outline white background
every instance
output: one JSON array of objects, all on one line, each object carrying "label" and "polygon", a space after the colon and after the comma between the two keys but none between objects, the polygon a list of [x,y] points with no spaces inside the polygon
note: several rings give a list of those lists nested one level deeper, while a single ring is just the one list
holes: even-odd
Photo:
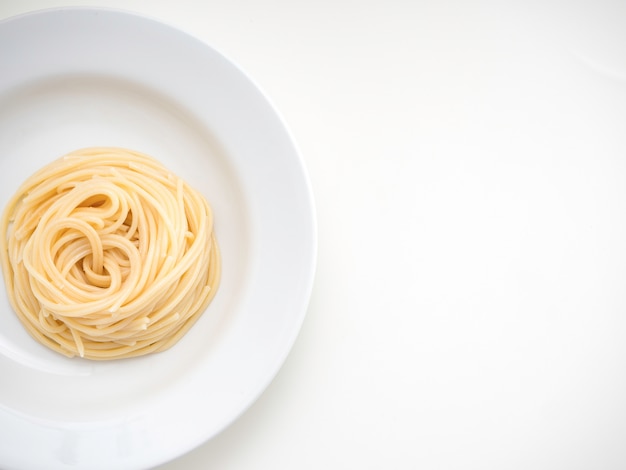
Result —
[{"label": "white background", "polygon": [[308,314],[292,352],[271,386],[239,420],[213,440],[159,470],[337,469],[589,469],[626,469],[626,194],[626,2],[526,2],[369,0],[269,1],[117,0],[97,3],[48,0],[0,0],[0,17],[61,5],[111,6],[142,13],[181,28],[211,45],[242,67],[272,99],[292,130],[308,167],[317,204],[319,231],[318,271]]}]

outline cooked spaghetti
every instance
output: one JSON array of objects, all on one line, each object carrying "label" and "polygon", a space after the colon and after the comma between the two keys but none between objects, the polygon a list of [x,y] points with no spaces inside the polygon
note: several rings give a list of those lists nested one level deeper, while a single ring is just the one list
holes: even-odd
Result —
[{"label": "cooked spaghetti", "polygon": [[121,148],[90,148],[75,151],[45,166],[26,180],[6,206],[0,224],[0,256],[9,300],[19,319],[34,338],[59,353],[96,360],[127,358],[165,350],[177,342],[196,321],[215,296],[220,277],[220,256],[214,232],[211,207],[202,195],[149,156]]}]

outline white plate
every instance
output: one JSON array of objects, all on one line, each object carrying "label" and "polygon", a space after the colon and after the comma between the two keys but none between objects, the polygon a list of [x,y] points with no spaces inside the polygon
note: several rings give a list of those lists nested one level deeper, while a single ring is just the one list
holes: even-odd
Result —
[{"label": "white plate", "polygon": [[22,180],[36,169],[59,156],[79,147],[104,145],[130,147],[152,155],[203,192],[214,207],[217,234],[223,257],[223,278],[218,295],[197,324],[174,348],[163,353],[129,360],[101,362],[64,358],[38,344],[26,333],[11,311],[2,285],[0,301],[0,467],[7,469],[116,469],[149,468],[183,454],[223,430],[256,399],[280,368],[300,329],[312,285],[315,260],[316,232],[312,196],[303,163],[287,130],[268,100],[239,69],[207,45],[164,24],[123,12],[92,9],[61,9],[34,13],[0,22],[0,202],[3,206]]}]

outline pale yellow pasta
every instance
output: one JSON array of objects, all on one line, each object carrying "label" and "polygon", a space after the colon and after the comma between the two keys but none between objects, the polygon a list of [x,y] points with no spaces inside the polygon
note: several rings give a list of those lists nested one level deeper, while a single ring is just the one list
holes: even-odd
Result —
[{"label": "pale yellow pasta", "polygon": [[211,207],[204,197],[149,156],[123,148],[89,148],[73,152],[47,165],[26,180],[6,206],[1,220],[0,257],[9,300],[21,322],[34,338],[60,354],[98,360],[132,357],[165,350],[177,342],[197,320],[216,294],[220,278],[220,256],[214,233]]}]

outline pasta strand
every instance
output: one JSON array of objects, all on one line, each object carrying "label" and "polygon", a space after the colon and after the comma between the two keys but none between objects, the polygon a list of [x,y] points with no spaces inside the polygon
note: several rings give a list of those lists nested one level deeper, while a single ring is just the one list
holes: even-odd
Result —
[{"label": "pasta strand", "polygon": [[68,357],[79,356],[94,360],[108,360],[138,356],[165,350],[177,343],[206,309],[216,294],[221,274],[221,259],[214,231],[212,210],[205,198],[151,157],[133,150],[109,147],[93,147],[72,152],[43,167],[24,182],[6,206],[0,221],[0,259],[9,300],[20,321],[35,340]]}]

